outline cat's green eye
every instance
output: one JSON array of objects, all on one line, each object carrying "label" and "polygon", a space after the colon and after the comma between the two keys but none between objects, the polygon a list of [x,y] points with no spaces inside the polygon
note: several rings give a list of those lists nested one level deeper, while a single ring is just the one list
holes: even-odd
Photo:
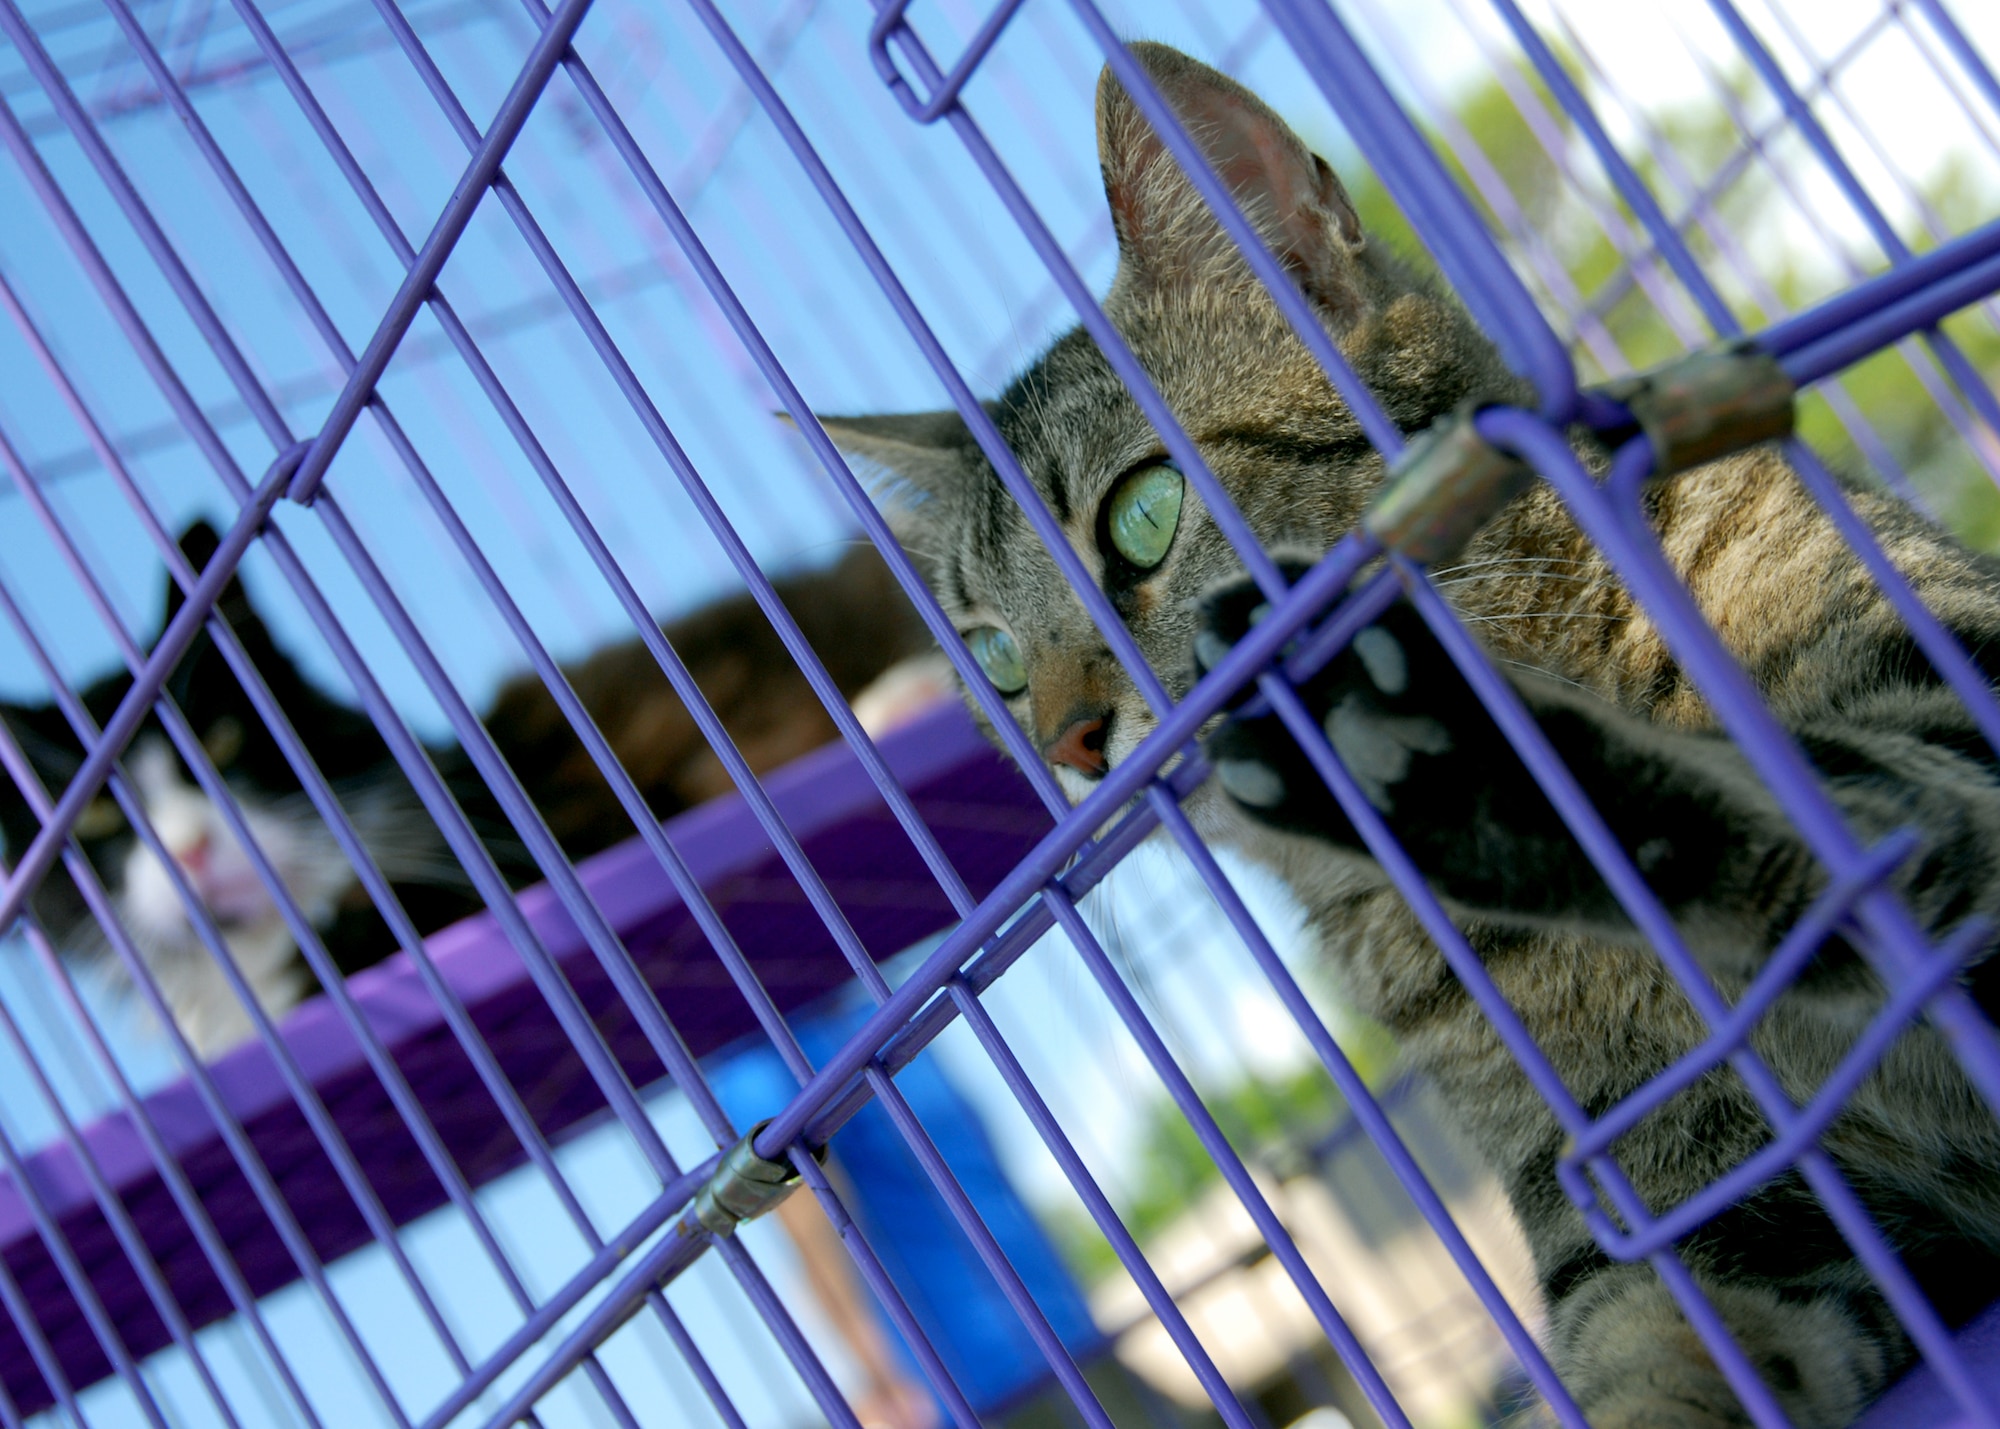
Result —
[{"label": "cat's green eye", "polygon": [[218,767],[227,766],[241,753],[244,742],[244,730],[242,724],[232,717],[224,716],[216,721],[202,737],[203,746],[209,757]]},{"label": "cat's green eye", "polygon": [[1107,521],[1110,541],[1119,555],[1141,570],[1150,570],[1164,559],[1176,533],[1183,505],[1185,482],[1180,470],[1168,462],[1146,465],[1124,476],[1113,489],[1108,502]]},{"label": "cat's green eye", "polygon": [[965,637],[968,648],[994,685],[1004,695],[1015,695],[1026,688],[1028,680],[1019,648],[1012,636],[996,627],[985,626],[971,630]]},{"label": "cat's green eye", "polygon": [[89,841],[101,840],[114,834],[122,826],[123,816],[115,801],[110,796],[100,796],[90,801],[79,814],[73,827],[77,838]]}]

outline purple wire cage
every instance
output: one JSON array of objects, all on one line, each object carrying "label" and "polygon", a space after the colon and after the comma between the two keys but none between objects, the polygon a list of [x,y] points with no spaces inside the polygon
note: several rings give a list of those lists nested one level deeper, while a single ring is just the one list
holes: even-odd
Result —
[{"label": "purple wire cage", "polygon": [[[1905,847],[1859,843],[1634,516],[1656,453],[1593,384],[1690,351],[1747,339],[1802,391],[1789,459],[1997,749],[2000,703],[1850,508],[1822,454],[1834,454],[1980,542],[2000,531],[2000,80],[2000,30],[1935,0],[1834,7],[1700,0],[1610,22],[1594,7],[1492,0],[1134,7],[1080,0],[716,6],[710,0],[0,0],[0,700],[57,705],[88,756],[52,788],[0,724],[0,760],[40,830],[5,854],[0,981],[0,1423],[402,1424],[859,1422],[766,1241],[703,1220],[726,1155],[790,1164],[825,1208],[951,1423],[980,1422],[812,1152],[871,1097],[883,1104],[1090,1429],[1114,1423],[899,1090],[895,1075],[927,1046],[956,1047],[1117,1280],[1094,1304],[1125,1359],[1237,1429],[1270,1422],[1232,1337],[1305,1344],[1346,1387],[1318,1402],[1393,1426],[1501,1416],[1508,1385],[1584,1423],[1544,1356],[1493,1189],[1431,1146],[1410,1084],[1376,1074],[1245,870],[1206,848],[1179,803],[1206,774],[1193,737],[1253,681],[1300,741],[1572,1138],[1560,1173],[1608,1255],[1653,1264],[1760,1427],[1786,1420],[1675,1254],[1675,1240],[1782,1170],[1800,1172],[1899,1314],[1923,1361],[1868,1422],[2000,1426],[2000,1318],[1947,1331],[1816,1141],[1890,1037],[1920,1015],[1948,1034],[1978,1092],[2000,1107],[2000,1042],[1951,975],[1982,927],[1934,946],[1882,882]],[[1230,503],[1096,301],[1115,251],[1091,146],[1090,95],[1101,62],[1129,89],[1386,457],[1404,446],[1127,50],[1123,35],[1164,36],[1247,81],[1404,223],[1535,392],[1534,407],[1482,410],[1477,432],[1549,482],[1632,590],[1826,871],[1830,887],[1743,1004],[1724,1005],[1617,844],[1422,569],[1364,525],[1289,588],[1238,518],[1231,535],[1271,614],[1177,706],[1151,681],[1159,728],[1072,810],[812,414],[956,404],[1053,550],[1060,531],[978,405],[1049,333],[1080,319],[1213,512]],[[1698,1053],[1608,1112],[1573,1100],[1304,711],[1282,651],[1308,625],[1349,636],[1400,592],[1410,596],[1713,1031]],[[154,850],[128,747],[154,715],[247,848],[257,832],[180,715],[169,677],[206,628],[404,953],[343,983],[268,857],[252,861],[327,991],[274,1024],[231,975],[258,1036],[209,1063],[184,1040],[71,833],[107,790]],[[423,938],[216,605],[238,573],[309,680],[370,717],[485,909]],[[954,704],[872,739],[765,574],[859,534],[876,544],[1015,756],[997,756]],[[750,591],[843,738],[760,778],[656,623],[733,589]],[[570,657],[635,633],[682,695],[734,791],[664,823],[652,819],[563,673]],[[1817,1097],[1798,1106],[1747,1048],[1755,1017],[1839,921],[1858,927],[1889,1001]],[[632,819],[626,842],[572,865],[480,720],[500,678],[538,674]],[[1235,1242],[1207,1261],[1129,1214],[1130,1167],[1077,1091],[1105,1038],[1127,1050],[1119,1096],[1168,1108],[1205,1157]],[[1639,1116],[1726,1061],[1777,1131],[1768,1148],[1685,1206],[1647,1212],[1610,1151]],[[1227,1112],[1204,1047],[1242,1034],[1203,1021],[1254,995],[1344,1117],[1286,1171]],[[1212,985],[1190,1010],[1099,919],[1127,865],[1167,847],[1166,902],[1206,909],[1188,960]],[[155,1028],[59,958],[28,899],[60,862],[74,875]],[[753,1031],[778,1047],[799,1091],[748,1143],[709,1090],[699,1059]],[[448,739],[491,791],[540,879],[513,893],[433,760]],[[851,979],[879,1006],[837,1054],[813,1066],[785,1015]],[[1389,1252],[1356,1231],[1353,1157],[1416,1227]],[[1079,595],[1143,687],[1151,677],[1101,592]],[[1586,472],[1565,434],[1579,425],[1619,439],[1606,475]],[[200,513],[223,533],[198,572],[175,538]],[[78,698],[109,667],[132,677],[110,710]],[[619,1157],[631,1195],[609,1196],[598,1155]],[[185,596],[149,646],[165,579]],[[895,985],[877,965],[929,938]],[[1094,1034],[1048,999],[1100,1007]]]}]

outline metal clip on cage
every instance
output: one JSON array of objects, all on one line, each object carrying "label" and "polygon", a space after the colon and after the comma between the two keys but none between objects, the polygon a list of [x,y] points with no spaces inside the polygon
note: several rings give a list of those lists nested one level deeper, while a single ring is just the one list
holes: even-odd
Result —
[{"label": "metal clip on cage", "polygon": [[1484,440],[1473,425],[1478,407],[1470,402],[1412,438],[1363,520],[1364,529],[1384,546],[1423,564],[1435,564],[1457,553],[1480,527],[1531,484],[1535,475],[1527,465]]},{"label": "metal clip on cage", "polygon": [[797,1169],[789,1164],[769,1160],[756,1153],[755,1138],[769,1123],[767,1119],[756,1124],[723,1155],[714,1172],[696,1194],[688,1218],[680,1224],[682,1235],[696,1234],[696,1227],[717,1235],[730,1235],[741,1223],[762,1216],[783,1201],[796,1189],[800,1179]]},{"label": "metal clip on cage", "polygon": [[[1695,467],[1764,441],[1788,437],[1794,429],[1795,384],[1775,358],[1749,339],[1715,345],[1645,372],[1600,386],[1593,391],[1631,414],[1632,426],[1600,433],[1613,443],[1636,432],[1648,438],[1654,455],[1653,476],[1662,477]],[[1422,564],[1436,564],[1458,553],[1478,529],[1531,484],[1534,473],[1523,462],[1487,441],[1475,428],[1478,405],[1469,402],[1412,438],[1363,520],[1364,529],[1382,545]]]},{"label": "metal clip on cage", "polygon": [[1651,442],[1656,478],[1689,469],[1758,443],[1792,435],[1796,386],[1776,359],[1751,340],[1743,339],[1702,349],[1654,369],[1611,382],[1596,390],[1630,411],[1638,430]]}]

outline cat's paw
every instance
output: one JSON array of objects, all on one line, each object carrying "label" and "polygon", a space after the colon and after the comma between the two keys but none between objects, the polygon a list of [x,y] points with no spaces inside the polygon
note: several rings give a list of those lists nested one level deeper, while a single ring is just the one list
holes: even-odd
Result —
[{"label": "cat's paw", "polygon": [[[1359,790],[1425,872],[1438,877],[1460,861],[1467,835],[1506,801],[1508,787],[1526,778],[1503,738],[1448,655],[1413,607],[1400,602],[1390,607],[1298,690],[1301,701]],[[1222,787],[1256,819],[1358,848],[1358,834],[1291,733],[1274,711],[1246,717],[1243,708],[1256,692],[1252,686],[1237,700],[1231,718],[1211,736],[1206,747]],[[1261,618],[1263,602],[1255,587],[1246,582],[1222,588],[1204,600],[1195,654],[1198,673],[1204,673]]]}]

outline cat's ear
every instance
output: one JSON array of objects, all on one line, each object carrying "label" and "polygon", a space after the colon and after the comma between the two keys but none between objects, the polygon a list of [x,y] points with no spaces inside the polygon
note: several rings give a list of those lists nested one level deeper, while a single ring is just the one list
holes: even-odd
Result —
[{"label": "cat's ear", "polygon": [[[198,575],[213,558],[221,542],[216,530],[206,519],[199,519],[183,531],[178,540],[180,549]],[[244,634],[257,627],[259,623],[239,578],[233,575],[217,597],[217,607],[233,629]],[[174,618],[184,604],[185,594],[170,574],[165,581],[165,598],[162,628]]]},{"label": "cat's ear", "polygon": [[822,416],[818,418],[832,440],[847,455],[863,459],[880,473],[870,483],[870,492],[902,544],[915,555],[935,549],[943,511],[952,504],[949,497],[979,469],[979,450],[962,415],[954,408],[928,412],[859,416]]},{"label": "cat's ear", "polygon": [[[1353,268],[1366,240],[1353,204],[1337,176],[1269,107],[1237,82],[1167,46],[1142,42],[1129,47],[1252,222],[1311,299],[1338,316],[1351,316],[1361,303]],[[1097,125],[1101,168],[1121,251],[1119,282],[1167,288],[1250,280],[1247,269],[1226,233],[1108,65],[1097,90]]]}]

